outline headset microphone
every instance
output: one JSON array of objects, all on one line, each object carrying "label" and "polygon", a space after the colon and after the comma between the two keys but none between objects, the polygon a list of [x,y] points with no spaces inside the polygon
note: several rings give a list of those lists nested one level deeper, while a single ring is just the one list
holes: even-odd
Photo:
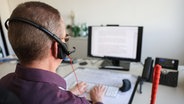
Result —
[{"label": "headset microphone", "polygon": [[75,52],[76,51],[76,47],[73,47],[73,50],[68,53],[71,54]]}]

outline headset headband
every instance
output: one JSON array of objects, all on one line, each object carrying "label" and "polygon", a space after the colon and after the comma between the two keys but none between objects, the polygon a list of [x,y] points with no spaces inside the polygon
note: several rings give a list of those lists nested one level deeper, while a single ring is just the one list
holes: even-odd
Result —
[{"label": "headset headband", "polygon": [[42,31],[48,35],[57,42],[59,43],[59,46],[60,44],[63,48],[64,53],[67,55],[71,54],[72,53],[74,52],[69,52],[67,49],[66,45],[64,45],[64,44],[60,39],[59,37],[58,37],[54,34],[42,26],[38,24],[37,24],[34,22],[27,19],[22,18],[18,17],[14,17],[16,18],[10,18],[6,20],[5,25],[6,29],[8,29],[8,22],[22,22],[30,25]]}]

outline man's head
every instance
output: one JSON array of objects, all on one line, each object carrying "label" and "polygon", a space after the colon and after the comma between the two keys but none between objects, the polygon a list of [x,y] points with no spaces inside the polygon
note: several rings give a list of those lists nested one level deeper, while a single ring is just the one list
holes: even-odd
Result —
[{"label": "man's head", "polygon": [[[28,24],[20,22],[10,22],[9,25],[8,34],[11,45],[17,56],[21,62],[28,63],[35,60],[41,60],[45,57],[47,57],[49,51],[54,40],[47,35],[42,31]],[[44,3],[38,2],[28,2],[21,4],[16,7],[13,12],[10,18],[23,18],[31,21],[42,26],[47,29],[51,32],[55,34],[60,38],[66,37],[65,36],[65,27],[62,19],[58,11],[54,8]]]}]

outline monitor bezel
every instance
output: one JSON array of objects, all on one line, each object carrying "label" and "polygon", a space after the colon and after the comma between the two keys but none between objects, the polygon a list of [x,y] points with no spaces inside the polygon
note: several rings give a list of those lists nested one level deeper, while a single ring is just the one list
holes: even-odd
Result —
[{"label": "monitor bezel", "polygon": [[[87,55],[90,57],[99,58],[106,59],[115,60],[126,61],[139,62],[141,61],[142,47],[142,42],[143,38],[142,40],[143,36],[143,26],[118,26],[121,27],[138,27],[138,34],[137,43],[137,47],[136,58],[135,59],[131,58],[126,58],[120,57],[122,58],[115,57],[109,56],[111,57],[105,57],[95,56],[91,54],[91,49],[92,35],[92,28],[95,27],[102,27],[102,26],[89,26],[88,29],[88,50]],[[104,26],[103,27],[107,27],[108,26]]]}]

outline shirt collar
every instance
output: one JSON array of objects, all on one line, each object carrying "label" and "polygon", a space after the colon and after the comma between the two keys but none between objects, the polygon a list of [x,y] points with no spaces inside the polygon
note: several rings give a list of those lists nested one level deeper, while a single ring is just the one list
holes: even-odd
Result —
[{"label": "shirt collar", "polygon": [[57,74],[52,72],[40,69],[34,68],[30,68],[23,66],[19,64],[17,64],[15,73],[16,73],[17,76],[26,80],[41,82],[43,82],[55,84],[58,86],[62,87],[62,88],[66,89],[66,81],[61,77]]}]

